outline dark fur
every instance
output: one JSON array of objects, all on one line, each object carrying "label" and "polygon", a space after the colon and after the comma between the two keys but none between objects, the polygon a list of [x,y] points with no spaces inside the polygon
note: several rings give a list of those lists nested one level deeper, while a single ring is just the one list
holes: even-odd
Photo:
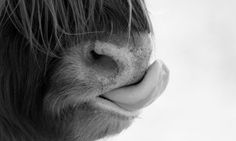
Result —
[{"label": "dark fur", "polygon": [[[109,36],[111,34],[124,34],[128,33],[132,37],[133,33],[151,32],[150,24],[143,0],[0,0],[0,97],[0,141],[18,141],[79,140],[86,141],[98,138],[121,131],[121,127],[123,123],[111,121],[109,116],[113,116],[115,121],[118,115],[109,114],[105,114],[85,102],[79,104],[75,107],[71,106],[64,108],[57,108],[58,111],[47,109],[48,107],[44,105],[46,97],[51,93],[66,93],[68,89],[81,87],[81,82],[74,83],[72,84],[70,79],[65,78],[59,82],[52,78],[60,69],[64,52],[73,45],[78,44],[83,41],[98,39]],[[107,119],[107,126],[100,125],[94,126],[101,119]],[[96,131],[99,127],[104,128],[101,133]],[[86,118],[94,117],[90,119]]]}]

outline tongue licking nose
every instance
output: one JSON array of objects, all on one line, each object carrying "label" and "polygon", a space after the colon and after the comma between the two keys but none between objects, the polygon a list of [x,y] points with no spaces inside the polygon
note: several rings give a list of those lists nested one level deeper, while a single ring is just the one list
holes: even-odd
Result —
[{"label": "tongue licking nose", "polygon": [[135,111],[140,109],[151,104],[154,100],[160,96],[160,95],[164,90],[165,89],[168,82],[168,70],[164,64],[160,61],[155,61],[149,68],[143,80],[139,83],[135,85],[125,87],[116,89],[109,92],[103,95],[105,97],[111,100],[124,109],[128,110],[129,111]]},{"label": "tongue licking nose", "polygon": [[[108,76],[109,73],[105,73],[102,75],[105,77],[97,76],[97,78],[103,83],[104,89],[108,89],[102,96],[118,105],[122,108],[128,111],[136,111],[152,103],[164,90],[168,82],[168,70],[162,61],[156,61],[150,66],[148,66],[151,53],[152,47],[151,41],[149,36],[143,36],[143,38],[134,45],[134,44],[125,45],[123,46],[112,43],[96,41],[94,49],[95,53],[101,56],[108,56],[111,59],[117,64],[115,65],[111,65],[118,68],[116,73],[110,73],[114,76]],[[104,62],[101,64],[107,65],[110,61],[104,58],[106,57],[101,57],[100,62]],[[140,80],[141,82],[134,84]],[[116,70],[115,68],[110,70]]]}]

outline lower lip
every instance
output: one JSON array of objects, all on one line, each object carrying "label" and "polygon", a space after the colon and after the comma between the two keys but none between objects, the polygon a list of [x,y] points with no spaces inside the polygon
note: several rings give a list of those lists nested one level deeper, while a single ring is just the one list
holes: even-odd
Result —
[{"label": "lower lip", "polygon": [[139,111],[128,111],[122,108],[118,105],[111,101],[103,98],[101,97],[96,97],[95,101],[96,105],[97,105],[101,108],[109,111],[114,112],[119,114],[130,118],[134,118],[138,116],[139,115]]}]

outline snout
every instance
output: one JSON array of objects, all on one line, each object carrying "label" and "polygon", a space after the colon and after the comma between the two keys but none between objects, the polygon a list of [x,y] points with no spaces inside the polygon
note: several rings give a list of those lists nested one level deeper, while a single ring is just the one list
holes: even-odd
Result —
[{"label": "snout", "polygon": [[94,74],[99,82],[103,84],[104,88],[109,90],[133,84],[141,80],[147,70],[149,65],[149,61],[152,50],[152,46],[151,41],[149,36],[145,35],[146,36],[138,36],[131,41],[121,43],[117,43],[117,41],[112,42],[112,40],[117,40],[113,38],[109,38],[110,41],[96,41],[93,47],[89,50],[89,54],[90,54],[93,61],[91,67],[95,70]]}]

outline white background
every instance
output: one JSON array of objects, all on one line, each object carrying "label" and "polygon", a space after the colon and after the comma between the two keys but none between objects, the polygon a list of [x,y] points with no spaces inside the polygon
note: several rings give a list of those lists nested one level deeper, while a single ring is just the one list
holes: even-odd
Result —
[{"label": "white background", "polygon": [[144,110],[139,119],[135,120],[132,126],[120,134],[112,138],[106,139],[104,141],[236,141],[236,0],[146,0],[147,4],[153,24],[155,33],[156,50],[155,55],[166,63],[170,70],[170,79],[168,87],[161,97],[151,105]]}]

